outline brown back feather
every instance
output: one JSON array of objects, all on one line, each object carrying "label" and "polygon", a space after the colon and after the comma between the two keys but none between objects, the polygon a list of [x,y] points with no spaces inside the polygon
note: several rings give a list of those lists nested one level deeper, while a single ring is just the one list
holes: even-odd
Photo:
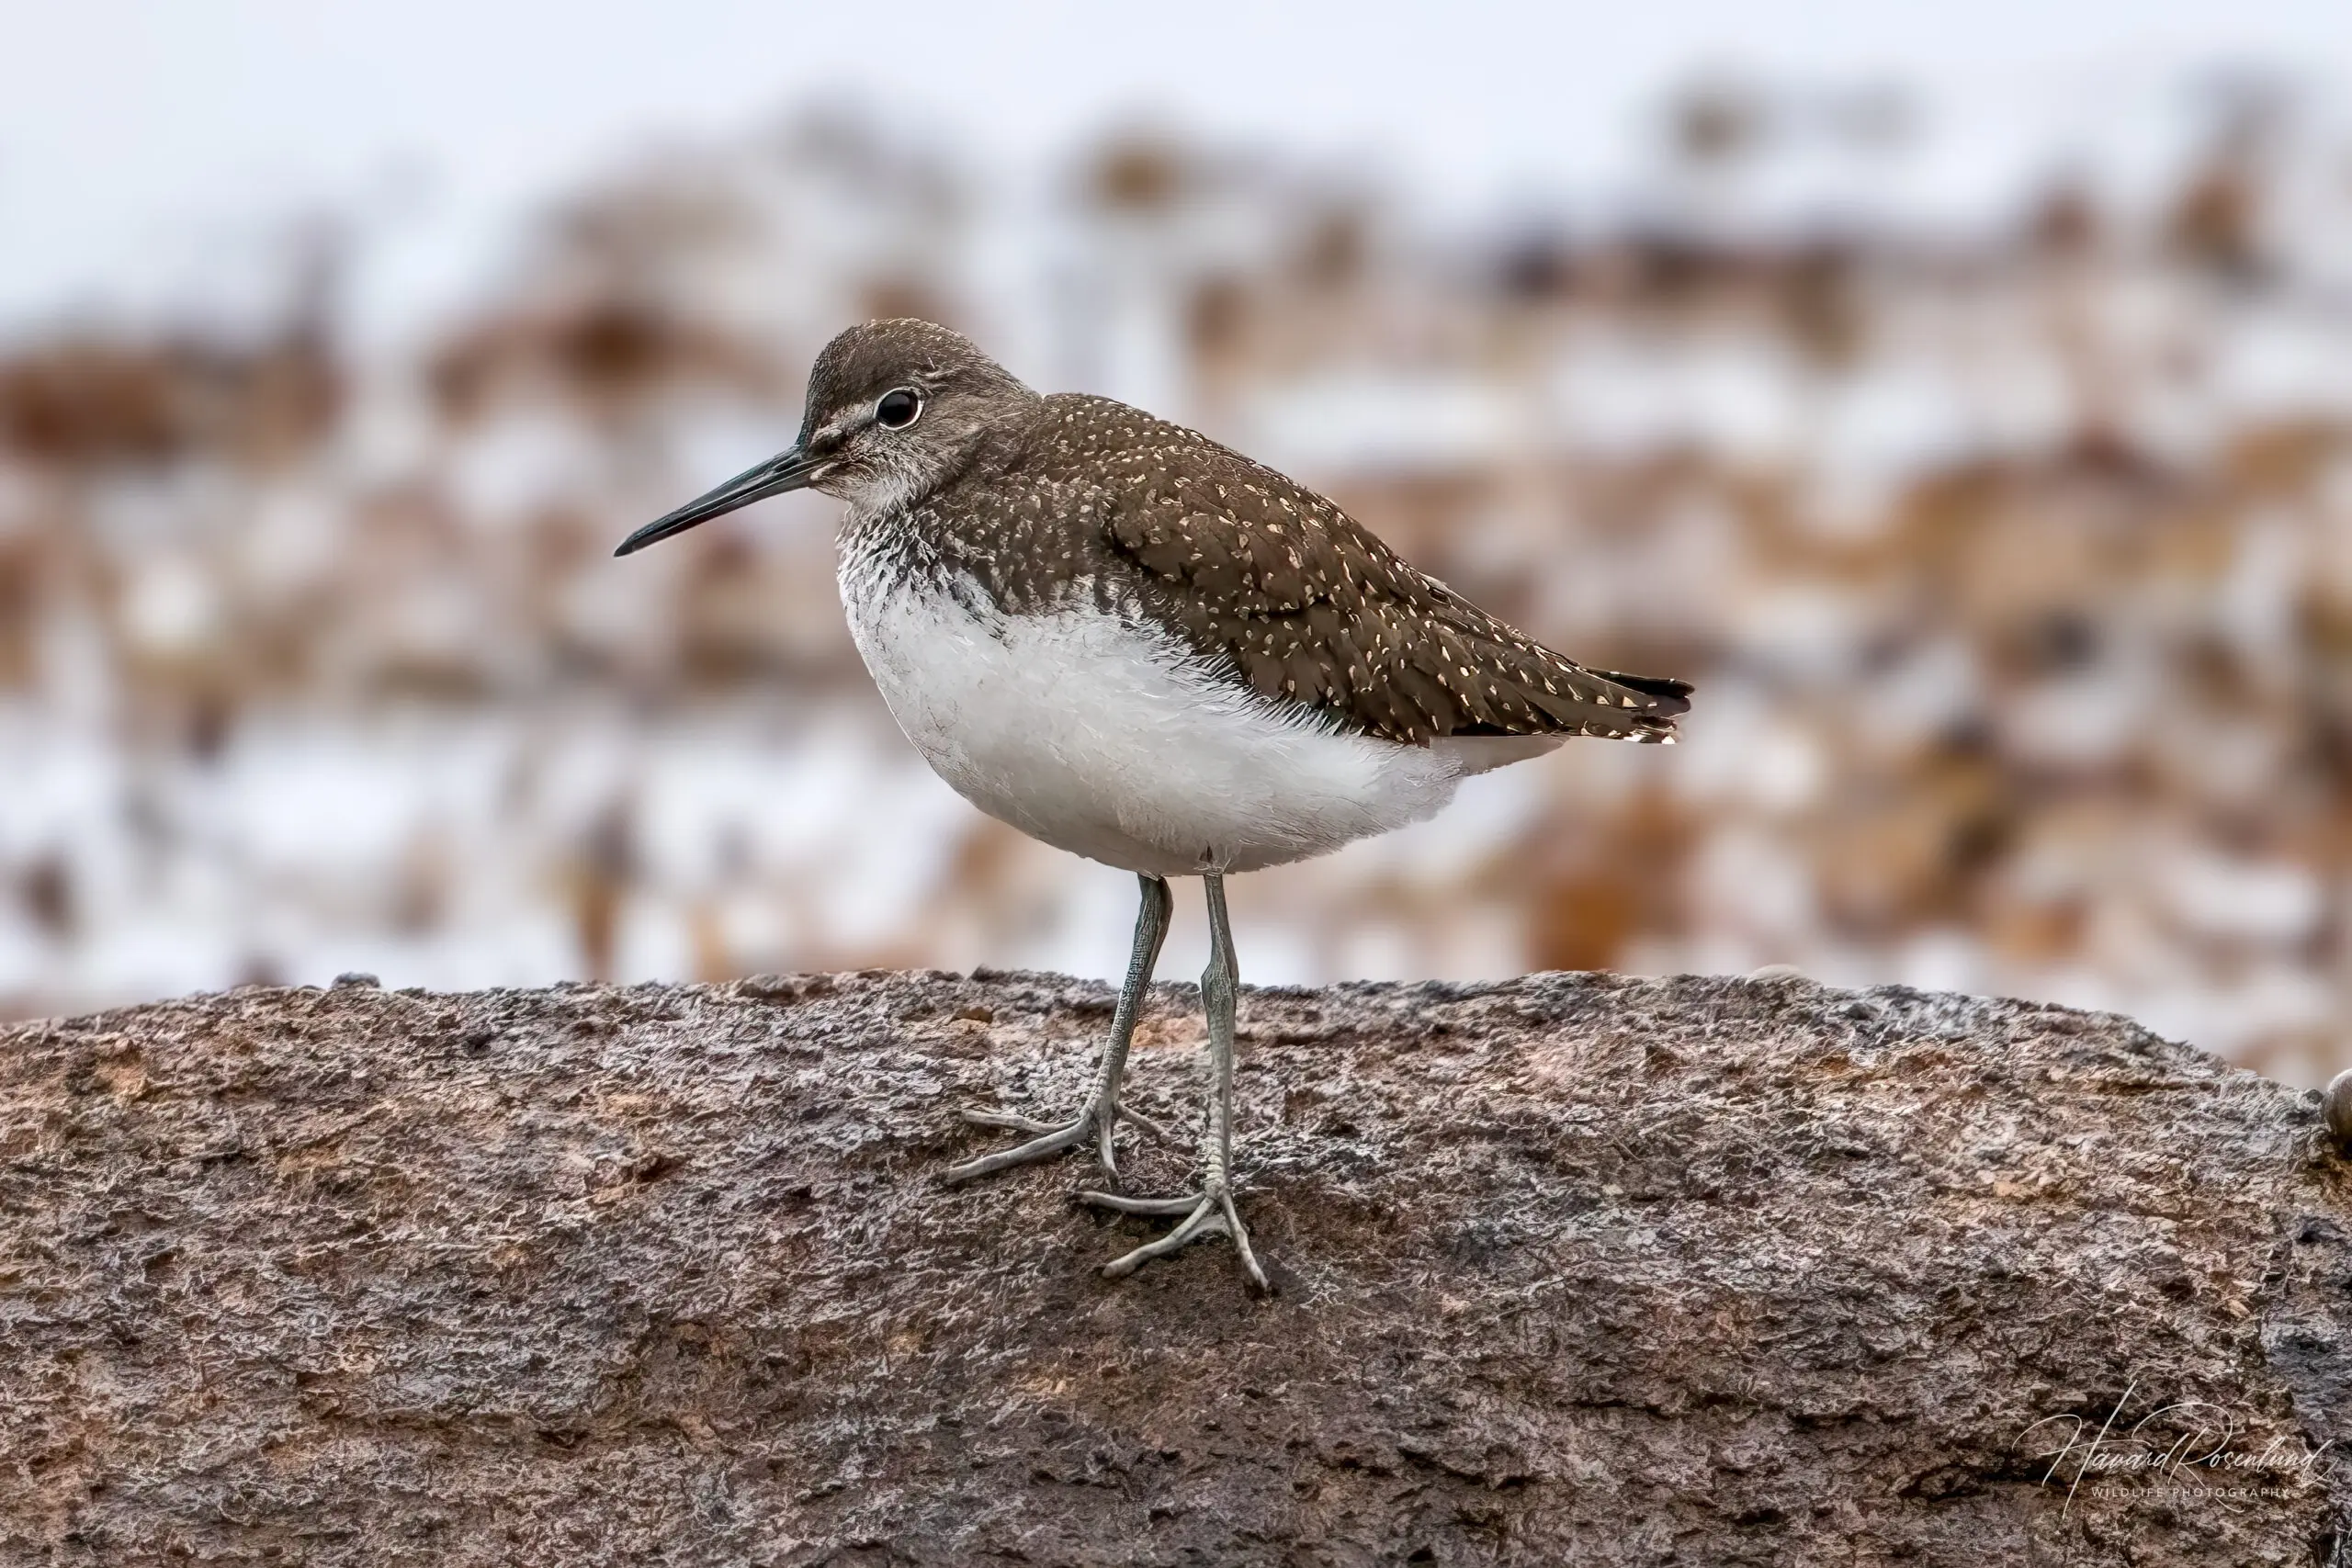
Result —
[{"label": "brown back feather", "polygon": [[1103,543],[1139,570],[1146,590],[1199,652],[1227,665],[1265,696],[1317,709],[1347,728],[1412,744],[1451,735],[1584,735],[1646,740],[1666,740],[1689,705],[1687,682],[1589,671],[1498,619],[1415,569],[1327,499],[1202,435],[1107,400],[1060,395],[1047,400],[1042,457],[1063,472],[1085,467]]}]

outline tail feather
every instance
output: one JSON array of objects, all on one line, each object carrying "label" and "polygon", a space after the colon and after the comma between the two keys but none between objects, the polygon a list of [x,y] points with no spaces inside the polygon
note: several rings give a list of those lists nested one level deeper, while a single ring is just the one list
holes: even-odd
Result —
[{"label": "tail feather", "polygon": [[1695,688],[1691,682],[1669,677],[1648,676],[1594,670],[1590,673],[1614,684],[1660,700],[1659,713],[1666,716],[1689,712],[1689,699]]}]

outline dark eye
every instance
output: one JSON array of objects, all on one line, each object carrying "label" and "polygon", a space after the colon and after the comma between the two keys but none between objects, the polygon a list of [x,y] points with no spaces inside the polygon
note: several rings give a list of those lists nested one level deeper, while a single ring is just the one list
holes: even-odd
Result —
[{"label": "dark eye", "polygon": [[880,424],[890,429],[901,429],[912,423],[919,417],[923,406],[922,398],[913,389],[898,389],[886,393],[876,404],[876,418]]}]

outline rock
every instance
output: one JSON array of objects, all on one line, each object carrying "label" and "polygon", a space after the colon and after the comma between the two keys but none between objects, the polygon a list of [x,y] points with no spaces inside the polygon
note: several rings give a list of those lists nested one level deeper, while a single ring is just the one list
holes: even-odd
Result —
[{"label": "rock", "polygon": [[[2352,1201],[2315,1101],[2115,1019],[2009,1002],[1775,981],[1549,975],[1498,985],[1255,991],[1244,997],[1240,1083],[1248,1213],[1281,1293],[1253,1298],[1222,1241],[1113,1283],[1096,1270],[1154,1227],[1069,1205],[1089,1168],[1071,1160],[948,1191],[939,1170],[995,1138],[956,1120],[960,1100],[1065,1112],[1086,1083],[1109,993],[1057,976],[863,974],[735,984],[438,995],[362,987],[239,992],[0,1031],[0,1552],[6,1562],[876,1563],[2300,1563],[2328,1562],[2351,1494],[2326,1448],[2352,1438]],[[1191,987],[1157,990],[1130,1078],[1141,1110],[1190,1126],[1204,1077]],[[1129,1145],[1129,1190],[1175,1190],[1186,1151]]]},{"label": "rock", "polygon": [[2323,1118],[2331,1134],[2343,1144],[2352,1146],[2352,1068],[2334,1076],[2324,1091],[2322,1098]]}]

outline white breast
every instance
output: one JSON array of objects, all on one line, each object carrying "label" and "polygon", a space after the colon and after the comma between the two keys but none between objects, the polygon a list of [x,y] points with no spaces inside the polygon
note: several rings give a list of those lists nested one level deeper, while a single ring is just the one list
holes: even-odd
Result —
[{"label": "white breast", "polygon": [[1127,870],[1168,875],[1211,870],[1242,871],[1309,857],[1430,816],[1445,804],[1464,774],[1549,745],[1521,743],[1509,759],[1460,746],[1411,747],[1291,720],[1261,698],[1205,671],[1182,646],[1148,621],[1087,608],[1038,615],[976,615],[944,592],[912,587],[851,555],[842,563],[841,582],[854,639],[896,721],[937,773],[974,805],[1046,843]]}]

